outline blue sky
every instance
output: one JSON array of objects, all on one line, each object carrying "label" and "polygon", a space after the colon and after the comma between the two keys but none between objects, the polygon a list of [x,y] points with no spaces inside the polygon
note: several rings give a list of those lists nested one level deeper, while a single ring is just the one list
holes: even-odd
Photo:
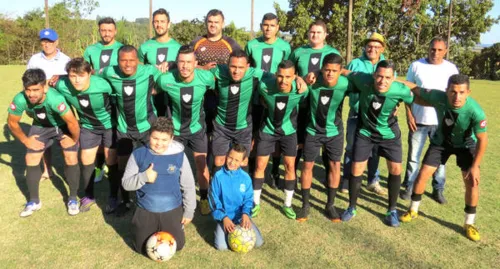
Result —
[{"label": "blue sky", "polygon": [[[221,9],[225,15],[227,23],[233,21],[239,27],[243,27],[250,29],[251,20],[250,17],[250,0],[163,0],[153,0],[153,10],[163,7],[169,11],[173,22],[178,22],[185,19],[203,18],[207,11],[213,8]],[[124,17],[128,20],[133,20],[138,17],[148,17],[149,4],[149,0],[99,0],[100,6],[90,17],[95,18],[96,15],[105,16],[111,16],[117,19]],[[0,13],[5,14],[10,17],[14,18],[36,8],[43,8],[44,1],[40,0],[23,0],[21,1],[10,1],[8,5],[4,5],[0,6]],[[254,29],[258,30],[260,20],[265,13],[270,12],[274,12],[273,2],[277,2],[284,9],[288,9],[288,0],[255,0],[255,18]],[[497,24],[487,33],[481,35],[481,43],[486,44],[491,44],[500,42],[500,25]],[[495,0],[495,5],[488,15],[495,16],[500,16],[500,0]],[[49,0],[49,6],[61,1],[59,0]]]}]

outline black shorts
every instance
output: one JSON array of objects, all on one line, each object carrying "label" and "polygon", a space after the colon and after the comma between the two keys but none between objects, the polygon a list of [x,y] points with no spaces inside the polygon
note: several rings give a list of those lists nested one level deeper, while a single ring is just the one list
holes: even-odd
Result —
[{"label": "black shorts", "polygon": [[226,155],[229,150],[230,144],[233,143],[239,144],[245,146],[249,155],[250,151],[252,136],[252,127],[251,125],[246,128],[239,130],[231,130],[219,124],[214,121],[214,129],[212,141],[212,152],[214,156],[222,156]]},{"label": "black shorts", "polygon": [[354,162],[363,162],[368,160],[372,153],[373,146],[378,146],[378,152],[379,156],[383,157],[392,162],[398,163],[402,163],[402,145],[400,137],[394,139],[380,140],[376,141],[368,137],[364,136],[357,132],[355,138],[353,148],[353,158]]},{"label": "black shorts", "polygon": [[[69,130],[66,125],[61,126],[57,127],[43,127],[35,125],[32,125],[29,132],[28,136],[38,135],[39,137],[36,139],[45,144],[43,150],[34,150],[27,148],[27,153],[38,153],[44,151],[52,145],[54,139],[61,141],[63,136],[66,135],[71,137]],[[78,151],[79,147],[78,141],[75,145],[69,148],[63,149],[65,151],[69,151],[73,152]]]},{"label": "black shorts", "polygon": [[113,129],[101,130],[93,130],[81,128],[80,135],[80,146],[82,150],[91,149],[102,145],[106,148],[110,148],[112,149],[116,148],[117,140],[116,129],[112,128]]},{"label": "black shorts", "polygon": [[260,131],[257,138],[257,148],[256,152],[257,156],[267,156],[274,152],[276,143],[279,142],[281,153],[285,156],[291,156],[295,157],[297,152],[297,137],[296,133],[288,135],[283,136],[279,135],[270,135],[261,131]]},{"label": "black shorts", "polygon": [[442,164],[445,165],[447,161],[452,154],[456,155],[456,162],[457,166],[461,168],[462,171],[468,171],[472,165],[475,155],[476,146],[468,148],[457,148],[441,146],[430,144],[422,162],[423,164],[435,167],[437,167]]},{"label": "black shorts", "polygon": [[342,156],[344,140],[343,131],[337,135],[332,137],[328,137],[321,134],[311,135],[308,133],[306,134],[304,146],[303,151],[303,155],[304,161],[309,162],[315,161],[316,158],[319,154],[321,148],[323,145],[330,161],[340,161]]},{"label": "black shorts", "polygon": [[202,153],[207,153],[208,145],[208,141],[205,129],[203,129],[194,134],[174,136],[174,140],[179,142],[191,149],[193,152]]},{"label": "black shorts", "polygon": [[117,131],[117,156],[128,156],[132,153],[135,148],[142,146],[146,146],[149,142],[150,133],[147,131],[143,133],[137,133],[133,134],[127,133],[126,134],[119,131]]},{"label": "black shorts", "polygon": [[137,207],[132,220],[132,226],[135,239],[135,249],[139,252],[145,254],[145,244],[151,235],[157,232],[162,231],[168,232],[175,238],[177,246],[177,250],[181,250],[185,243],[184,227],[181,223],[183,215],[183,211],[182,206],[166,212],[156,213]]}]

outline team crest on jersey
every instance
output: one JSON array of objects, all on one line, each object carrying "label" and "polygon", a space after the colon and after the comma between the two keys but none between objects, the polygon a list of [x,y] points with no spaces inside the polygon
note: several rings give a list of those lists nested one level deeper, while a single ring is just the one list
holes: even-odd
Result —
[{"label": "team crest on jersey", "polygon": [[188,103],[191,99],[192,96],[189,94],[186,94],[182,95],[182,98],[185,103]]},{"label": "team crest on jersey", "polygon": [[482,120],[481,122],[480,120],[480,126],[481,128],[485,128],[487,125],[487,121],[486,120]]},{"label": "team crest on jersey", "polygon": [[453,125],[454,121],[451,119],[447,118],[445,119],[445,123],[448,127],[449,126]]},{"label": "team crest on jersey", "polygon": [[201,46],[200,51],[202,51],[202,52],[206,50],[206,47],[202,47]]},{"label": "team crest on jersey", "polygon": [[372,106],[375,110],[378,110],[382,105],[382,104],[378,102],[374,102],[373,101]]},{"label": "team crest on jersey", "polygon": [[171,174],[175,173],[176,169],[176,166],[172,164],[171,163],[168,167],[167,171],[170,175]]},{"label": "team crest on jersey", "polygon": [[276,105],[276,106],[279,110],[283,110],[285,108],[286,104],[283,102],[278,102]]},{"label": "team crest on jersey", "polygon": [[235,85],[234,85],[230,87],[230,89],[233,94],[237,94],[239,90],[239,87]]},{"label": "team crest on jersey", "polygon": [[15,109],[16,111],[16,105],[12,102],[10,105],[10,109],[14,111]]},{"label": "team crest on jersey", "polygon": [[263,59],[265,63],[269,63],[269,62],[271,58],[271,56],[269,55],[265,55],[264,54]]},{"label": "team crest on jersey", "polygon": [[38,119],[44,120],[46,118],[46,114],[44,113],[38,113],[37,115],[36,113]]},{"label": "team crest on jersey", "polygon": [[322,104],[325,105],[329,102],[330,98],[331,97],[326,96],[322,96],[320,99]]},{"label": "team crest on jersey", "polygon": [[126,86],[123,88],[125,93],[129,96],[133,93],[134,88],[131,86]]},{"label": "team crest on jersey", "polygon": [[58,109],[60,112],[64,112],[62,111],[66,110],[66,106],[64,102],[62,102],[58,105]]},{"label": "team crest on jersey", "polygon": [[101,59],[103,63],[107,63],[110,57],[109,55],[103,55],[102,54]]},{"label": "team crest on jersey", "polygon": [[164,62],[165,58],[165,54],[158,54],[158,57],[157,55],[159,62]]},{"label": "team crest on jersey", "polygon": [[246,187],[245,184],[240,184],[240,192],[244,193],[246,191]]},{"label": "team crest on jersey", "polygon": [[314,57],[316,58],[311,58],[311,62],[313,65],[317,65],[319,61],[319,58],[318,58]]},{"label": "team crest on jersey", "polygon": [[89,101],[84,99],[80,99],[82,100],[79,100],[80,104],[84,107],[88,107],[89,103]]}]

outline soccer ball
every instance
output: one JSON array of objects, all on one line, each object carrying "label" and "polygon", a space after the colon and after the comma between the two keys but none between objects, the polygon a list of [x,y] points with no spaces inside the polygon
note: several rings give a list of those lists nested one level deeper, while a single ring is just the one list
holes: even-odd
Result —
[{"label": "soccer ball", "polygon": [[236,225],[234,231],[228,235],[229,246],[234,252],[241,253],[246,253],[250,251],[255,246],[256,240],[256,235],[255,231],[251,228],[250,229],[246,229],[240,226],[241,225]]},{"label": "soccer ball", "polygon": [[148,255],[151,259],[155,261],[162,262],[166,261],[173,257],[176,251],[177,246],[175,238],[168,232],[161,231],[155,233],[150,237],[146,243],[146,251]]}]

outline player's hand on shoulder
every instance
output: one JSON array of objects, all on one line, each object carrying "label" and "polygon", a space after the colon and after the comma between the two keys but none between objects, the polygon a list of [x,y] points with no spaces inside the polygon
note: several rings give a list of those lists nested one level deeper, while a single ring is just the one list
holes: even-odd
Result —
[{"label": "player's hand on shoulder", "polygon": [[168,63],[169,62],[164,62],[158,65],[156,65],[156,68],[162,73],[164,73],[168,71],[169,70]]},{"label": "player's hand on shoulder", "polygon": [[205,63],[207,64],[200,66],[202,65],[198,65],[197,67],[205,70],[209,70],[216,67],[217,65],[217,63],[215,62],[208,62],[210,63]]},{"label": "player's hand on shoulder", "polygon": [[146,174],[148,180],[147,183],[154,183],[156,181],[158,173],[154,170],[154,165],[152,162],[146,171],[145,170]]},{"label": "player's hand on shoulder", "polygon": [[316,81],[317,75],[313,72],[308,73],[305,77],[305,82],[309,85],[311,85],[315,83]]},{"label": "player's hand on shoulder", "polygon": [[305,81],[301,77],[297,76],[296,79],[297,90],[299,91],[296,91],[300,94],[306,91],[308,86],[307,85]]},{"label": "player's hand on shoulder", "polygon": [[54,75],[49,79],[48,84],[49,86],[54,87],[56,85],[59,78],[59,75]]},{"label": "player's hand on shoulder", "polygon": [[60,142],[60,143],[63,149],[69,148],[74,146],[76,143],[70,136],[64,135],[63,136]]},{"label": "player's hand on shoulder", "polygon": [[33,136],[29,136],[25,144],[26,147],[32,150],[39,151],[44,149],[45,144],[37,139],[40,136],[38,135],[31,135]]},{"label": "player's hand on shoulder", "polygon": [[251,222],[249,216],[247,214],[243,214],[242,216],[242,220],[240,225],[245,229],[250,229],[251,225]]},{"label": "player's hand on shoulder", "polygon": [[228,233],[230,233],[234,231],[235,225],[232,221],[232,220],[227,217],[226,216],[223,220],[223,222],[224,230]]}]

